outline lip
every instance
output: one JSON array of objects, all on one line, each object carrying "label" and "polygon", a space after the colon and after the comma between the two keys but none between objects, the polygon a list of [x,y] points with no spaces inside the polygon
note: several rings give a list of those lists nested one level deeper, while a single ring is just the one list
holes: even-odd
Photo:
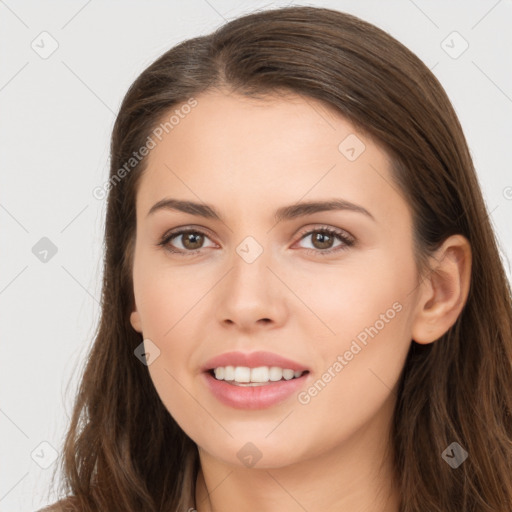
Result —
[{"label": "lip", "polygon": [[283,380],[272,382],[259,386],[240,386],[229,384],[225,381],[216,379],[210,372],[206,371],[201,376],[210,392],[222,403],[227,406],[239,409],[261,409],[273,406],[285,401],[292,395],[297,393],[301,387],[305,387],[306,380],[310,375],[310,373],[304,373],[301,377],[288,380]]},{"label": "lip", "polygon": [[247,352],[231,351],[212,358],[205,363],[202,368],[202,372],[208,372],[213,369],[218,367],[233,366],[242,366],[252,368],[264,366],[274,366],[286,369],[290,369],[296,371],[309,371],[309,368],[299,363],[274,353],[263,351]]}]

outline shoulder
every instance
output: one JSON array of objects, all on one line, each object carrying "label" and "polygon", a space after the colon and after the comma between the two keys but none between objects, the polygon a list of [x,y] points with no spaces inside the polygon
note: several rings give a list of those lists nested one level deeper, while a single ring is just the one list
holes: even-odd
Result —
[{"label": "shoulder", "polygon": [[68,497],[37,511],[38,512],[79,512],[79,511],[76,505],[76,500],[72,497]]}]

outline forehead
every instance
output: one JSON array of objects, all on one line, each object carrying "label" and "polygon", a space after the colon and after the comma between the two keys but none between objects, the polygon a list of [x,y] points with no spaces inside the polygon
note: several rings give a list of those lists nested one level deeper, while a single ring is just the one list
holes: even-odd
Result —
[{"label": "forehead", "polygon": [[[147,158],[147,165],[139,187],[137,202],[146,211],[166,194],[176,197],[196,200],[223,201],[228,197],[231,204],[249,207],[267,206],[274,199],[280,203],[292,203],[307,195],[307,199],[324,198],[335,191],[353,201],[368,202],[382,201],[386,193],[394,193],[386,181],[391,182],[390,163],[385,152],[338,113],[321,102],[293,94],[255,99],[220,91],[197,95],[196,105],[180,116],[175,116],[175,122],[162,133]],[[177,106],[161,118],[164,123],[181,106]]]}]

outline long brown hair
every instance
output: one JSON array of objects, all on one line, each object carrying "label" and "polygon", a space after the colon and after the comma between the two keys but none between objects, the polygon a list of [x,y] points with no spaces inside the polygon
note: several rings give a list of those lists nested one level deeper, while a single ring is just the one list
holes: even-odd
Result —
[{"label": "long brown hair", "polygon": [[[413,341],[400,379],[390,443],[401,500],[400,512],[512,511],[512,308],[510,287],[505,274],[463,131],[445,91],[430,70],[409,50],[385,32],[353,16],[328,9],[303,6],[256,12],[229,22],[211,34],[182,42],[161,56],[138,77],[125,96],[113,129],[106,229],[101,321],[83,373],[60,462],[64,479],[61,489],[78,511],[178,511],[191,507],[199,462],[196,444],[177,425],[158,397],[146,367],[133,354],[141,339],[128,320],[133,307],[132,260],[136,227],[135,202],[137,187],[146,159],[126,168],[131,156],[147,143],[149,135],[172,109],[213,88],[223,88],[254,98],[285,91],[322,101],[377,141],[392,159],[394,181],[412,208],[419,273],[429,272],[425,259],[450,235],[458,233],[469,239],[473,257],[469,297],[455,325],[437,341],[423,346]],[[453,442],[459,443],[469,456],[457,469],[452,469],[440,455]]]}]

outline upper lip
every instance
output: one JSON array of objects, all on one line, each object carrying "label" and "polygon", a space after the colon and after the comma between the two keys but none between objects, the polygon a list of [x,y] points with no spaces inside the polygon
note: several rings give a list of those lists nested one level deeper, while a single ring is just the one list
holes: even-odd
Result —
[{"label": "upper lip", "polygon": [[217,367],[234,366],[240,366],[254,368],[264,366],[272,367],[273,366],[296,371],[308,371],[308,368],[299,363],[274,353],[264,351],[248,352],[233,351],[224,353],[209,359],[202,367],[202,371],[209,371]]}]

